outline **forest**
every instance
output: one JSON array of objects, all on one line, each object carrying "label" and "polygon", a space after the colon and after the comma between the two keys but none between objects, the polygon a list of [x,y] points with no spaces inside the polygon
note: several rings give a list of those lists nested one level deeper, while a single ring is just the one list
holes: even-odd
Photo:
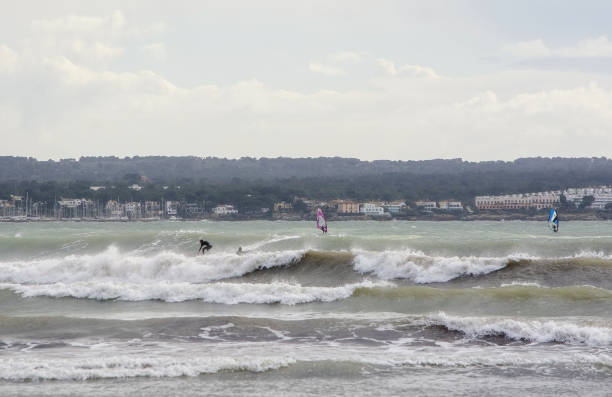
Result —
[{"label": "forest", "polygon": [[[233,160],[214,158],[180,157],[136,157],[120,159],[113,157],[87,157],[76,160],[44,161],[20,157],[0,157],[0,199],[7,199],[11,194],[28,195],[35,201],[52,202],[62,197],[87,198],[103,202],[113,198],[123,201],[168,200],[205,203],[209,206],[228,202],[245,211],[268,207],[279,201],[291,201],[296,197],[323,200],[337,199],[366,200],[405,200],[409,202],[426,199],[435,200],[456,199],[470,206],[475,196],[555,190],[568,188],[612,184],[612,161],[605,158],[524,158],[513,161],[469,162],[460,159],[415,161],[365,161],[343,158],[289,158],[261,159],[245,158]],[[133,184],[139,184],[143,189],[138,191],[127,188]],[[96,192],[89,188],[93,185],[106,187]]]}]

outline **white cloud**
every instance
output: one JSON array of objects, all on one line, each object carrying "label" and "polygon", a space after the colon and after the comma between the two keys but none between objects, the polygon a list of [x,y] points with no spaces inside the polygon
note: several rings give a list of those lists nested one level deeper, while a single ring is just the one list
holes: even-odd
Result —
[{"label": "white cloud", "polygon": [[316,62],[309,62],[309,70],[312,72],[330,76],[344,75],[345,73],[343,70],[337,67]]},{"label": "white cloud", "polygon": [[347,51],[344,51],[333,54],[331,57],[332,61],[336,63],[357,63],[361,62],[363,57],[361,54],[354,52]]},{"label": "white cloud", "polygon": [[145,45],[140,48],[141,52],[157,60],[164,60],[166,57],[166,45],[162,42],[158,42]]},{"label": "white cloud", "polygon": [[418,65],[412,65],[408,64],[398,67],[396,67],[394,62],[383,58],[377,60],[378,65],[390,76],[395,76],[402,75],[416,77],[439,78],[439,75],[431,68]]},{"label": "white cloud", "polygon": [[536,40],[520,42],[515,43],[507,45],[503,48],[504,52],[516,57],[526,58],[539,57],[546,57],[551,55],[551,51],[544,43],[542,39],[536,39]]},{"label": "white cloud", "polygon": [[[6,97],[0,101],[0,113],[19,137],[3,148],[6,154],[31,154],[33,149],[39,156],[97,154],[221,154],[230,156],[251,155],[337,155],[340,147],[347,153],[364,158],[421,158],[462,156],[469,159],[512,158],[525,155],[581,155],[600,154],[612,145],[612,136],[606,132],[612,129],[612,90],[599,84],[579,83],[585,80],[580,75],[544,72],[514,73],[466,78],[397,78],[409,72],[431,76],[430,68],[394,67],[398,75],[381,79],[375,87],[364,81],[356,90],[319,90],[311,93],[273,88],[257,80],[247,80],[225,85],[208,84],[191,87],[180,87],[158,74],[148,71],[121,73],[78,65],[66,58],[58,57],[31,63],[27,71],[12,78],[24,92],[31,92],[35,83],[32,74],[49,82],[44,94],[57,101],[35,103],[33,107],[18,107]],[[325,139],[326,148],[309,149],[313,139]],[[561,83],[568,88],[550,88]],[[199,145],[207,151],[200,153]]]},{"label": "white cloud", "polygon": [[394,76],[398,74],[398,70],[395,66],[394,62],[390,61],[386,59],[381,58],[377,60],[378,65],[389,75]]},{"label": "white cloud", "polygon": [[10,73],[14,71],[17,66],[18,62],[18,57],[17,53],[10,48],[5,45],[0,45],[0,73]]},{"label": "white cloud", "polygon": [[64,17],[53,19],[42,19],[34,20],[31,25],[34,31],[46,33],[69,33],[86,34],[94,32],[113,30],[119,30],[123,28],[126,23],[124,15],[121,11],[117,10],[107,17],[97,17],[77,15],[69,15]]},{"label": "white cloud", "polygon": [[[166,24],[132,25],[120,11],[103,17],[72,16],[38,21],[22,49],[0,44],[0,121],[13,139],[3,141],[0,154],[57,157],[104,154],[127,155],[141,154],[250,156],[290,156],[349,155],[367,159],[382,158],[409,159],[462,156],[469,159],[508,159],[526,155],[612,155],[612,114],[612,76],[568,71],[511,70],[479,74],[471,71],[461,76],[438,72],[415,56],[407,65],[366,52],[334,52],[308,65],[310,72],[331,76],[347,76],[340,79],[310,79],[320,85],[284,88],[280,79],[262,77],[250,78],[254,67],[228,71],[219,82],[213,73],[201,73],[209,83],[194,86],[188,78],[175,79],[169,74],[140,69],[146,57],[166,58],[164,39],[156,36],[165,32]],[[507,48],[519,57],[600,56],[607,53],[608,39],[600,37],[568,47],[550,48],[541,39]],[[313,140],[326,141],[324,147],[313,147]],[[170,58],[162,70],[171,70]]]},{"label": "white cloud", "polygon": [[607,57],[612,57],[612,44],[605,35],[595,38],[588,38],[578,42],[574,46],[553,48],[546,45],[542,39],[538,39],[530,41],[518,42],[513,44],[507,45],[503,48],[504,52],[516,57],[525,58],[538,58],[555,57],[578,58]]},{"label": "white cloud", "polygon": [[87,42],[80,40],[73,40],[71,46],[71,52],[80,59],[85,59],[94,62],[105,62],[123,54],[125,50],[123,48],[114,46],[111,44],[99,42]]},{"label": "white cloud", "polygon": [[113,61],[131,50],[136,51],[158,60],[164,59],[166,51],[165,45],[161,42],[151,42],[151,39],[162,35],[166,30],[166,24],[162,22],[142,25],[129,24],[122,10],[116,10],[105,16],[69,15],[57,18],[35,20],[30,24],[32,36],[24,41],[25,45],[24,51],[34,55],[50,57],[65,57],[78,64],[83,64],[93,68],[104,69]]}]

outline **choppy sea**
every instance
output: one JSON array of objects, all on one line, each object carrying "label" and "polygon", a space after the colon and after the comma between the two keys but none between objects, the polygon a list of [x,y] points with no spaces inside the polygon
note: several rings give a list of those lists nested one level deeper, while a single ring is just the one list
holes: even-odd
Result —
[{"label": "choppy sea", "polygon": [[[543,222],[331,222],[327,236],[315,229],[314,222],[274,222],[26,223],[0,223],[0,395],[318,395],[492,395],[505,396],[612,395],[612,222],[564,222],[556,235]],[[197,255],[199,238],[209,240],[214,248],[205,255]]]}]

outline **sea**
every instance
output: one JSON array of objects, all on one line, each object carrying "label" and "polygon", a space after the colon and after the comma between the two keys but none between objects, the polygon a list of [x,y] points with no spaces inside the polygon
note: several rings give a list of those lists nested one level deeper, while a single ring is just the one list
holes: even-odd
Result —
[{"label": "sea", "polygon": [[[359,221],[331,222],[326,236],[306,221],[184,222],[52,222],[0,224],[0,396],[65,395],[118,396],[235,395],[298,396],[314,395],[355,396],[385,395],[462,396],[484,395],[511,396],[612,395],[612,222],[562,222],[559,233],[552,233],[544,220],[495,222]],[[200,238],[214,246],[206,255],[197,255]]]}]

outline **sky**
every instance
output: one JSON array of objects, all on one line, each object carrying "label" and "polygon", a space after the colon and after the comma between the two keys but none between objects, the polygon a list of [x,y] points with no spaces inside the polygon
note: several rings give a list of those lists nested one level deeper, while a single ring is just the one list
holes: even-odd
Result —
[{"label": "sky", "polygon": [[0,155],[29,156],[43,160],[90,156],[181,155],[227,157],[304,157],[337,156],[364,159],[416,160],[438,158],[462,158],[469,161],[504,160],[533,156],[612,157],[612,2],[554,0],[466,1],[304,1],[276,0],[248,1],[62,1],[0,0],[0,133]]}]

